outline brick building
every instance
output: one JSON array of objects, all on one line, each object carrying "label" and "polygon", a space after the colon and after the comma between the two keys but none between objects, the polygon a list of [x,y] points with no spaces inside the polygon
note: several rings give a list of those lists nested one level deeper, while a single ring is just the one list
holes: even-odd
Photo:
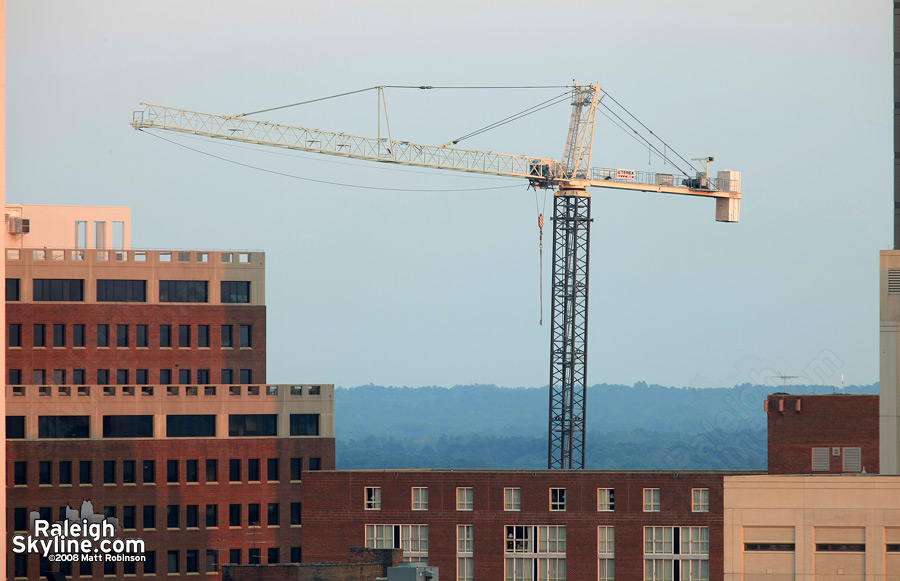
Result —
[{"label": "brick building", "polygon": [[509,471],[323,471],[308,476],[304,483],[303,517],[307,525],[303,561],[340,561],[348,546],[363,545],[374,548],[403,548],[405,560],[422,561],[439,568],[443,578],[464,580],[479,579],[720,579],[723,574],[723,472],[693,472]]},{"label": "brick building", "polygon": [[765,404],[768,426],[768,474],[806,474],[879,473],[879,395],[792,395],[781,393],[768,396]]},{"label": "brick building", "polygon": [[[119,519],[121,537],[144,540],[146,562],[51,563],[37,555],[9,554],[7,578],[37,579],[52,568],[74,579],[131,576],[138,578],[220,576],[220,564],[288,563],[301,561],[301,481],[307,470],[334,469],[334,391],[331,385],[266,385],[265,255],[259,252],[130,250],[128,215],[118,209],[23,207],[7,211],[20,217],[6,247],[6,412],[7,538],[28,532],[32,512],[52,522],[89,500],[95,512]],[[71,239],[74,247],[30,246]],[[86,236],[92,223],[94,238]]]}]

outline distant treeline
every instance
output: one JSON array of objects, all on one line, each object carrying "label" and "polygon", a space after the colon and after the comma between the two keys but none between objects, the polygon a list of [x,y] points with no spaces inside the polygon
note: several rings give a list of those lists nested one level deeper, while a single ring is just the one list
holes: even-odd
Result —
[{"label": "distant treeline", "polygon": [[[437,468],[535,469],[547,467],[548,388],[501,388],[491,385],[442,387],[398,388],[369,385],[335,390],[338,469]],[[630,386],[600,384],[588,388],[587,407],[586,467],[596,469],[736,469],[763,470],[766,466],[766,418],[762,405],[767,395],[781,390],[773,387],[746,384],[729,388],[674,388],[640,383]],[[789,386],[790,393],[833,393],[832,386]],[[878,384],[847,387],[846,393],[878,393]]]}]

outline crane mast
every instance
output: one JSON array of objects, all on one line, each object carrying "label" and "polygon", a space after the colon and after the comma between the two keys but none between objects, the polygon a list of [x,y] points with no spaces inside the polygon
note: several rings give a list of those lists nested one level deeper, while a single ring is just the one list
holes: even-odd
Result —
[{"label": "crane mast", "polygon": [[587,342],[591,208],[590,187],[708,197],[716,199],[716,221],[738,222],[741,197],[739,172],[727,172],[722,178],[712,178],[705,174],[676,183],[674,175],[591,167],[591,156],[599,87],[593,84],[585,86],[575,84],[572,93],[573,111],[562,159],[558,160],[536,156],[512,155],[451,147],[420,144],[379,137],[374,138],[255,120],[242,116],[218,115],[143,103],[144,109],[134,113],[131,124],[136,130],[158,129],[228,140],[370,161],[526,179],[535,188],[554,189],[551,329],[548,469],[584,469],[585,410],[587,379]]}]

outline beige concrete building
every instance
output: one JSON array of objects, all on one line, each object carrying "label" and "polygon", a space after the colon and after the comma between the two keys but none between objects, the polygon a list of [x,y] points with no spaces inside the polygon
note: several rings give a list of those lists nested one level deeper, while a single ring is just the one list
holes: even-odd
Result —
[{"label": "beige concrete building", "polygon": [[131,224],[131,211],[129,207],[71,206],[20,204],[5,204],[5,248],[41,248],[45,247],[85,249],[130,249]]},{"label": "beige concrete building", "polygon": [[777,581],[781,580],[830,581],[871,580],[900,581],[900,476],[782,476],[752,475],[748,476],[725,476],[724,484],[724,580],[729,581]]},{"label": "beige concrete building", "polygon": [[880,438],[880,474],[895,475],[900,474],[900,398],[900,327],[900,250],[889,250],[880,252]]}]

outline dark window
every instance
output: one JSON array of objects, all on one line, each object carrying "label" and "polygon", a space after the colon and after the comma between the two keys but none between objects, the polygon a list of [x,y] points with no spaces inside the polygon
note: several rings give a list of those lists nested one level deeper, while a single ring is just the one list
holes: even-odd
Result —
[{"label": "dark window", "polygon": [[180,525],[180,518],[179,505],[167,505],[167,528],[178,528]]},{"label": "dark window", "polygon": [[156,523],[155,519],[156,513],[156,507],[152,505],[145,505],[143,508],[143,529],[152,529],[156,527]]},{"label": "dark window", "polygon": [[66,343],[65,324],[53,324],[53,347],[65,347]]},{"label": "dark window", "polygon": [[113,461],[103,461],[103,480],[104,484],[116,484],[116,461],[112,460]]},{"label": "dark window", "polygon": [[179,330],[179,347],[191,347],[191,329],[190,325],[179,325],[178,332]]},{"label": "dark window", "polygon": [[155,551],[145,551],[144,555],[145,557],[143,571],[145,575],[150,574],[156,574],[156,566]]},{"label": "dark window", "polygon": [[221,369],[221,384],[229,384],[233,383],[233,369]]},{"label": "dark window", "polygon": [[16,301],[20,301],[20,279],[14,278],[6,278],[6,302]]},{"label": "dark window", "polygon": [[221,328],[221,347],[233,347],[233,342],[232,325],[223,325]]},{"label": "dark window", "polygon": [[160,347],[171,347],[171,325],[165,324],[160,325]]},{"label": "dark window", "polygon": [[53,383],[56,385],[66,385],[66,369],[53,369]]},{"label": "dark window", "polygon": [[160,377],[160,384],[171,384],[172,378],[171,369],[160,369],[159,375]]},{"label": "dark window", "polygon": [[229,549],[229,564],[241,564],[241,549]]},{"label": "dark window", "polygon": [[28,517],[27,508],[23,507],[18,507],[14,509],[14,531],[26,531],[28,526]]},{"label": "dark window", "polygon": [[72,379],[73,383],[77,384],[82,385],[86,383],[86,369],[73,369]]},{"label": "dark window", "polygon": [[745,543],[744,551],[765,551],[788,552],[793,552],[795,548],[795,543]]},{"label": "dark window", "polygon": [[118,369],[116,372],[116,380],[117,384],[122,385],[129,383],[129,369]]},{"label": "dark window", "polygon": [[12,385],[17,385],[22,383],[21,378],[21,369],[9,369],[9,383]]},{"label": "dark window", "polygon": [[153,415],[103,415],[103,438],[149,438],[153,437]]},{"label": "dark window", "polygon": [[258,548],[249,548],[248,551],[248,565],[257,565],[261,563],[260,555],[262,550]]},{"label": "dark window", "polygon": [[206,482],[218,482],[217,467],[217,459],[206,459]]},{"label": "dark window", "polygon": [[900,552],[900,544],[896,543],[888,543],[890,544],[886,544],[886,552]]},{"label": "dark window", "polygon": [[14,573],[15,577],[28,577],[27,559],[28,555],[23,553],[16,553],[14,556]]},{"label": "dark window", "polygon": [[186,467],[186,482],[199,482],[198,467],[198,460],[194,459],[190,459],[185,461]]},{"label": "dark window", "polygon": [[290,504],[291,516],[291,525],[302,525],[301,510],[301,502],[293,502]]},{"label": "dark window", "polygon": [[109,347],[109,324],[97,324],[97,347]]},{"label": "dark window", "polygon": [[45,347],[45,324],[33,324],[33,347]]},{"label": "dark window", "polygon": [[252,369],[240,369],[239,375],[240,377],[240,383],[245,384],[249,384],[253,382],[252,375]]},{"label": "dark window", "polygon": [[148,337],[148,325],[140,324],[136,326],[136,347],[148,347],[149,342]]},{"label": "dark window", "polygon": [[185,508],[185,526],[189,528],[198,528],[199,526],[198,505],[187,505]]},{"label": "dark window", "polygon": [[49,461],[39,461],[39,484],[52,484],[52,463]]},{"label": "dark window", "polygon": [[135,511],[136,507],[132,505],[123,506],[123,528],[128,529],[136,529],[136,524]]},{"label": "dark window", "polygon": [[168,459],[167,462],[167,482],[172,483],[179,483],[178,459]]},{"label": "dark window", "polygon": [[135,382],[142,385],[149,383],[149,369],[136,369]]},{"label": "dark window", "polygon": [[146,280],[117,280],[97,279],[97,302],[146,302]]},{"label": "dark window", "polygon": [[208,369],[197,369],[197,384],[210,384],[210,373]]},{"label": "dark window", "polygon": [[267,506],[267,524],[271,526],[280,524],[279,507],[281,506],[277,503],[269,503]]},{"label": "dark window", "polygon": [[279,458],[268,458],[267,461],[267,480],[272,481],[279,481]]},{"label": "dark window", "polygon": [[260,482],[260,460],[252,458],[248,460],[248,481],[255,482]]},{"label": "dark window", "polygon": [[104,572],[104,576],[116,576],[117,563],[114,561],[104,561],[103,568]]},{"label": "dark window", "polygon": [[92,461],[79,461],[79,484],[92,484]]},{"label": "dark window", "polygon": [[216,527],[218,526],[218,516],[217,511],[218,505],[213,504],[211,505],[206,505],[206,516],[205,525],[207,528]]},{"label": "dark window", "polygon": [[25,416],[6,416],[6,439],[25,439]]},{"label": "dark window", "polygon": [[316,471],[321,470],[321,458],[317,457],[309,457],[309,471]]},{"label": "dark window", "polygon": [[301,472],[302,474],[302,458],[291,458],[290,464],[291,474],[291,480],[298,481],[302,479]]},{"label": "dark window", "polygon": [[59,461],[59,484],[72,484],[72,461]]},{"label": "dark window", "polygon": [[241,459],[229,459],[229,482],[241,482]]},{"label": "dark window", "polygon": [[83,291],[84,281],[81,279],[33,279],[33,301],[83,301]]},{"label": "dark window", "polygon": [[199,570],[199,559],[198,550],[186,550],[186,573],[197,573]]},{"label": "dark window", "polygon": [[97,383],[101,385],[109,384],[109,369],[97,369]]},{"label": "dark window", "polygon": [[848,544],[826,543],[816,543],[816,552],[865,552],[865,544]]},{"label": "dark window", "polygon": [[159,280],[159,302],[181,302],[204,303],[208,302],[207,281],[162,280]]},{"label": "dark window", "polygon": [[124,561],[123,564],[123,574],[127,576],[130,575],[136,575],[137,563],[132,561]]},{"label": "dark window", "polygon": [[89,438],[89,416],[84,416],[39,416],[38,435],[39,438]]},{"label": "dark window", "polygon": [[179,555],[179,551],[175,550],[171,550],[167,552],[167,573],[180,573],[179,564],[180,557]]},{"label": "dark window", "polygon": [[119,324],[116,326],[117,330],[117,347],[128,347],[129,343],[129,325]]},{"label": "dark window", "polygon": [[277,436],[277,414],[229,414],[229,436],[234,437],[246,436],[247,437],[260,437]]},{"label": "dark window", "polygon": [[191,383],[191,369],[179,369],[179,384],[185,385]]},{"label": "dark window", "polygon": [[250,303],[250,281],[221,281],[221,303]]},{"label": "dark window", "polygon": [[21,461],[15,461],[14,464],[14,485],[27,485],[27,462]]},{"label": "dark window", "polygon": [[252,347],[252,325],[240,325],[240,347]]},{"label": "dark window", "polygon": [[291,557],[291,563],[301,563],[301,547],[290,547]]},{"label": "dark window", "polygon": [[136,475],[136,464],[134,460],[123,460],[123,464],[122,469],[123,475],[122,480],[124,484],[130,484],[135,483]]},{"label": "dark window", "polygon": [[73,324],[73,347],[85,347],[85,324]]},{"label": "dark window", "polygon": [[215,437],[215,414],[208,415],[166,415],[167,437]]},{"label": "dark window", "polygon": [[279,563],[280,555],[279,556],[280,550],[276,547],[271,547],[267,549],[267,563],[272,564]]},{"label": "dark window", "polygon": [[210,336],[209,329],[209,325],[198,325],[198,347],[205,348],[209,348],[209,340]]},{"label": "dark window", "polygon": [[290,414],[290,436],[319,436],[319,414]]},{"label": "dark window", "polygon": [[143,483],[155,483],[156,479],[155,472],[155,460],[143,460]]},{"label": "dark window", "polygon": [[229,504],[229,526],[241,526],[241,504]]},{"label": "dark window", "polygon": [[252,503],[248,505],[248,526],[260,526],[260,505],[257,503]]},{"label": "dark window", "polygon": [[21,324],[10,324],[8,327],[9,331],[8,344],[11,347],[21,347]]}]

